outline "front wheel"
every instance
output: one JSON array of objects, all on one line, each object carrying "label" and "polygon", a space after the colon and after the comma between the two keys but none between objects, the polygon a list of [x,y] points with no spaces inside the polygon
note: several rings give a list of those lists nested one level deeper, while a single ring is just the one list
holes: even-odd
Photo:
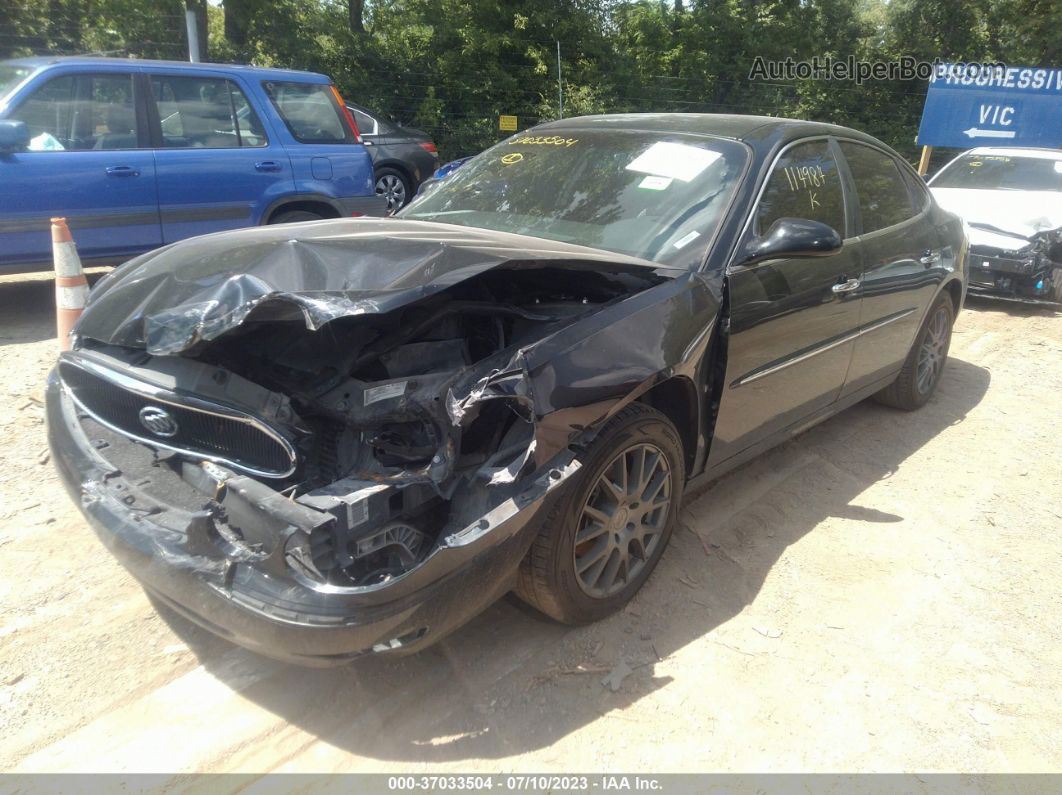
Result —
[{"label": "front wheel", "polygon": [[662,413],[638,402],[623,409],[603,427],[597,438],[581,458],[582,468],[565,491],[550,504],[539,532],[520,568],[516,596],[545,614],[565,624],[582,624],[599,620],[621,609],[643,585],[661,558],[677,520],[685,477],[682,443],[673,424]]},{"label": "front wheel", "polygon": [[895,381],[875,396],[879,402],[897,408],[910,411],[922,407],[933,394],[941,378],[948,354],[955,313],[953,304],[948,294],[939,296],[926,317],[900,372]]}]

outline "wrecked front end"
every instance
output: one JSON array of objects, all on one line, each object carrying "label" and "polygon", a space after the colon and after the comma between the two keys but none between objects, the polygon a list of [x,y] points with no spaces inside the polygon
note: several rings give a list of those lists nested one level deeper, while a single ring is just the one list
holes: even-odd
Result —
[{"label": "wrecked front end", "polygon": [[968,269],[970,292],[988,297],[1037,304],[1062,305],[1062,228],[1041,231],[1027,237],[1016,233],[978,224],[971,224]]},{"label": "wrecked front end", "polygon": [[[441,245],[417,222],[363,222],[361,240],[338,234],[309,243],[275,235],[238,274],[203,265],[220,253],[178,247],[112,278],[78,327],[77,349],[61,357],[48,388],[49,433],[54,456],[67,487],[114,554],[162,601],[219,634],[268,655],[310,664],[334,664],[369,651],[413,651],[439,639],[508,591],[535,531],[534,519],[551,493],[579,471],[578,451],[602,418],[661,369],[660,328],[684,301],[675,275],[612,255],[612,260],[561,245],[515,254],[510,236],[473,232]],[[647,321],[658,327],[625,363],[586,362],[587,340],[614,333],[623,336]],[[381,261],[376,276],[356,270],[373,258]],[[336,285],[335,272],[358,273]]]}]

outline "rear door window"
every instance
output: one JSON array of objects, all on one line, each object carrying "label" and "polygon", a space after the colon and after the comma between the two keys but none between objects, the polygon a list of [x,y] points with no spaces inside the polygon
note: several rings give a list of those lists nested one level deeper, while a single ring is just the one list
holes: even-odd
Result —
[{"label": "rear door window", "polygon": [[164,75],[156,75],[151,78],[152,89],[160,122],[163,148],[226,148],[266,146],[267,140],[261,122],[243,93],[232,81],[210,77],[180,77]]},{"label": "rear door window", "polygon": [[353,133],[342,114],[329,85],[286,82],[267,82],[263,85],[275,108],[294,138],[301,143],[332,144],[355,144]]},{"label": "rear door window", "polygon": [[71,151],[133,149],[140,148],[140,132],[138,127],[132,74],[110,74],[106,75],[70,75],[52,79],[33,93],[11,113],[9,117],[25,122],[30,132],[29,151]]},{"label": "rear door window", "polygon": [[817,221],[833,228],[842,238],[846,236],[844,196],[836,163],[827,140],[817,140],[793,145],[782,154],[768,180],[759,204],[756,219],[756,234],[765,234],[779,218],[787,217]]},{"label": "rear door window", "polygon": [[870,233],[900,223],[916,214],[922,209],[913,207],[911,193],[894,159],[885,153],[865,145],[841,141],[840,146],[848,165],[856,190],[862,223],[862,233]]}]

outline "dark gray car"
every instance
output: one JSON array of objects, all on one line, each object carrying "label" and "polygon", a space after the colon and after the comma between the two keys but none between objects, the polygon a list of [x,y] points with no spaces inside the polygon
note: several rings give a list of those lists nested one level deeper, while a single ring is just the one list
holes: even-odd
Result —
[{"label": "dark gray car", "polygon": [[427,134],[421,131],[401,126],[357,105],[347,105],[354,116],[364,143],[370,153],[374,167],[377,193],[386,199],[388,210],[395,211],[404,206],[416,193],[421,182],[431,177],[438,164],[438,156],[435,144]]},{"label": "dark gray car", "polygon": [[[513,136],[478,155],[391,219],[347,218],[229,232],[184,240],[131,261],[98,281],[46,390],[50,454],[67,489],[105,543],[156,599],[235,643],[293,662],[332,666],[368,653],[409,653],[439,640],[510,591],[549,617],[575,626],[619,612],[649,578],[677,525],[683,496],[867,396],[908,411],[929,402],[945,368],[953,323],[966,294],[966,238],[959,217],[939,209],[922,180],[900,156],[870,136],[838,126],[773,118],[714,114],[634,114],[564,118]],[[852,460],[869,454],[852,439]]]}]

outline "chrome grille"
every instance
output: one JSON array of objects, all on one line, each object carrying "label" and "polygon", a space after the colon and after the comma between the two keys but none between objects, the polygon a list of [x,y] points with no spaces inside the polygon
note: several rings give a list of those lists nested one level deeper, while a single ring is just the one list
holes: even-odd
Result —
[{"label": "chrome grille", "polygon": [[[59,365],[60,378],[75,402],[95,419],[117,431],[153,446],[188,454],[193,457],[224,463],[248,472],[269,477],[285,477],[295,470],[294,449],[280,434],[252,416],[228,407],[211,405],[204,401],[171,393],[87,361],[64,358]],[[176,427],[174,433],[156,434],[148,427],[158,423],[142,422],[142,413],[153,409],[167,414]]]}]

